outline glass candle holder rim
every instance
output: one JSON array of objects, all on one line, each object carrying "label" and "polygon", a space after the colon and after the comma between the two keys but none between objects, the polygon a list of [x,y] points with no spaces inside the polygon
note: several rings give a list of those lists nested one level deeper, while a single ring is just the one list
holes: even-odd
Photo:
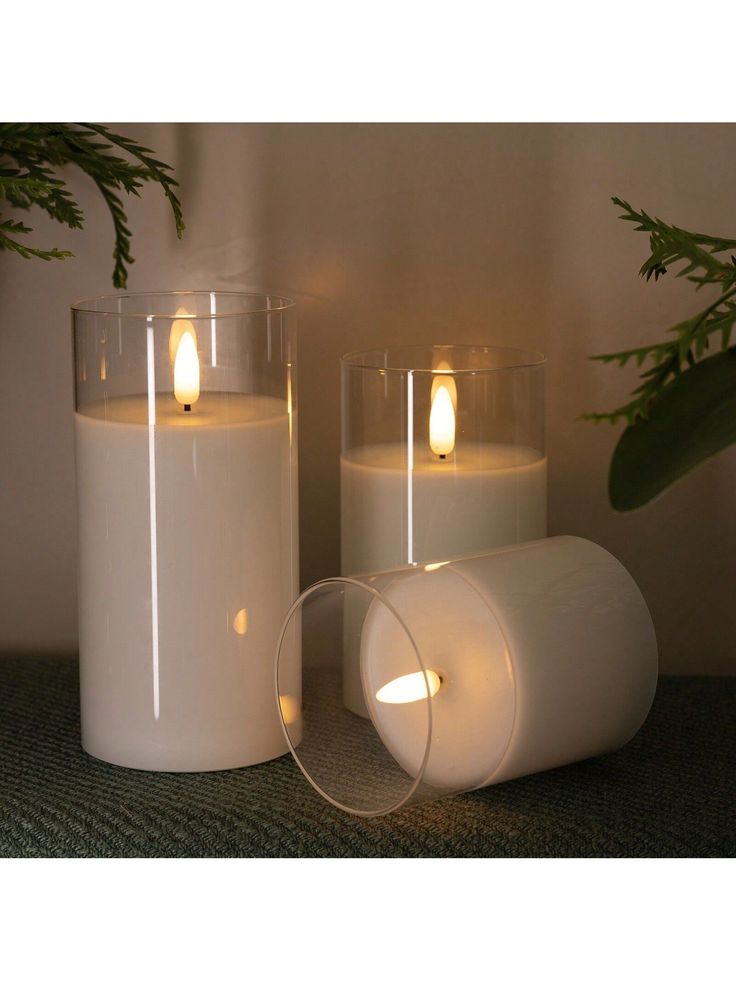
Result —
[{"label": "glass candle holder rim", "polygon": [[[542,367],[546,365],[548,359],[542,352],[500,345],[448,344],[417,344],[389,346],[349,352],[341,356],[341,364],[344,368],[386,373],[402,374],[451,375],[475,375]],[[446,368],[399,365],[380,363],[379,358],[401,352],[409,355],[421,352],[431,352],[435,354],[459,352],[465,355],[472,353],[506,355],[513,359],[504,364],[461,367],[450,366]]]},{"label": "glass candle holder rim", "polygon": [[[295,599],[284,618],[276,647],[274,677],[277,712],[286,741],[292,756],[306,779],[323,798],[339,809],[360,817],[375,817],[389,814],[410,802],[422,785],[432,746],[432,694],[427,671],[413,635],[411,631],[391,602],[379,591],[364,581],[352,577],[336,576],[320,580],[303,590]],[[420,671],[423,675],[427,697],[424,701],[427,713],[426,737],[423,758],[411,785],[401,799],[374,810],[370,810],[353,807],[331,795],[312,775],[299,756],[299,742],[295,745],[288,728],[284,715],[279,671],[284,640],[291,624],[293,615],[303,606],[306,600],[320,590],[331,589],[339,585],[355,587],[381,603],[396,620],[409,641]]]},{"label": "glass candle holder rim", "polygon": [[[296,306],[296,301],[290,298],[266,292],[253,291],[207,290],[175,291],[145,291],[114,294],[103,294],[82,299],[70,305],[73,314],[86,314],[103,317],[108,316],[117,318],[118,320],[171,322],[182,319],[197,321],[204,321],[243,318],[258,314],[277,313],[286,311]],[[231,311],[212,311],[198,314],[130,312],[118,309],[111,309],[113,305],[125,300],[165,298],[171,300],[176,297],[211,297],[246,298],[268,302],[274,300],[274,306],[262,305],[247,309]],[[110,309],[98,308],[95,304],[109,304]]]}]

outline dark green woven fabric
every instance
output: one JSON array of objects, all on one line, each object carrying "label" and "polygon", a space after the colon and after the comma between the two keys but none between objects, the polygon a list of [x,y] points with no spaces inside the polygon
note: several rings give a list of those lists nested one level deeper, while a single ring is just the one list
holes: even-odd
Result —
[{"label": "dark green woven fabric", "polygon": [[662,678],[653,710],[644,728],[626,748],[611,755],[461,796],[407,809],[383,819],[360,820],[329,807],[306,782],[290,756],[254,768],[207,774],[154,774],[113,767],[86,756],[79,744],[77,665],[75,659],[26,656],[0,657],[0,856],[736,856],[736,679]]}]

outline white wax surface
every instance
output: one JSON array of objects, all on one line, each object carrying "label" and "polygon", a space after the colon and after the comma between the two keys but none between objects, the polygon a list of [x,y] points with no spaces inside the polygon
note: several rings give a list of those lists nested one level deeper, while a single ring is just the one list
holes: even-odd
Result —
[{"label": "white wax surface", "polygon": [[[651,618],[637,585],[619,562],[596,544],[576,538],[562,536],[456,561],[433,571],[409,570],[398,574],[381,592],[409,628],[426,668],[443,676],[442,687],[432,699],[432,744],[424,779],[435,788],[461,790],[506,780],[614,750],[629,740],[643,723],[651,705],[657,680],[657,648]],[[363,681],[372,719],[385,746],[412,778],[417,775],[426,745],[426,707],[423,702],[396,705],[379,703],[373,696],[391,678],[417,671],[417,661],[403,627],[384,603],[374,600],[364,622],[361,653]]]},{"label": "white wax surface", "polygon": [[[156,393],[155,424],[162,427],[183,429],[187,432],[204,427],[238,425],[245,423],[263,423],[269,420],[286,419],[286,403],[282,400],[264,396],[248,395],[232,392],[203,392],[188,412],[179,404],[171,393]],[[121,423],[147,426],[149,421],[149,406],[147,395],[131,395],[97,401],[85,406],[77,415],[112,423]]]},{"label": "white wax surface", "polygon": [[[271,397],[205,392],[186,414],[170,393],[156,396],[156,427],[149,427],[146,395],[109,399],[75,414],[79,516],[80,657],[83,746],[93,755],[125,766],[166,770],[199,770],[235,767],[263,761],[287,751],[273,699],[273,655],[281,621],[297,591],[296,469],[286,402]],[[152,520],[155,516],[155,558],[152,562]]]}]

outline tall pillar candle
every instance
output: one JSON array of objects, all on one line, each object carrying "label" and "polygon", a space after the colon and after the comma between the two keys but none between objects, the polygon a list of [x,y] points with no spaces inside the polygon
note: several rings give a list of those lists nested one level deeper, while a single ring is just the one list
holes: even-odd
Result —
[{"label": "tall pillar candle", "polygon": [[[348,576],[401,566],[436,562],[545,536],[547,524],[544,391],[544,360],[539,354],[504,348],[446,346],[398,348],[347,355],[342,362],[342,395],[341,512],[342,574]],[[345,670],[345,703],[351,710],[366,715],[357,664],[353,661]],[[346,630],[355,630],[355,618],[348,605],[345,610]]]},{"label": "tall pillar candle", "polygon": [[77,486],[78,490],[80,671],[83,747],[92,755],[120,765],[153,770],[209,770],[251,765],[280,755],[287,749],[270,695],[272,652],[283,616],[297,590],[296,431],[293,328],[286,322],[290,303],[260,296],[209,293],[100,298],[75,307]]}]

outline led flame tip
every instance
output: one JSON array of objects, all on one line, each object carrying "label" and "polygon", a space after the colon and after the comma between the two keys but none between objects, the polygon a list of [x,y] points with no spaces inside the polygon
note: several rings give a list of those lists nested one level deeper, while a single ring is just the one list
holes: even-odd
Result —
[{"label": "led flame tip", "polygon": [[438,456],[444,458],[454,451],[455,443],[455,432],[456,428],[455,409],[449,388],[444,382],[440,382],[435,389],[432,399],[429,422],[429,441],[432,452]]},{"label": "led flame tip", "polygon": [[191,332],[184,332],[179,340],[174,363],[174,392],[177,402],[185,406],[194,404],[198,399],[200,394],[200,369],[195,338]]},{"label": "led flame tip", "polygon": [[191,316],[184,307],[179,307],[177,311],[169,333],[169,357],[171,366],[173,367],[182,337],[186,333],[191,334],[196,346],[197,342],[197,337],[194,322]]},{"label": "led flame tip", "polygon": [[426,698],[428,690],[431,698],[440,690],[442,679],[433,669],[425,672],[420,671],[398,677],[381,687],[376,694],[377,701],[388,704],[404,704],[421,700]]}]

